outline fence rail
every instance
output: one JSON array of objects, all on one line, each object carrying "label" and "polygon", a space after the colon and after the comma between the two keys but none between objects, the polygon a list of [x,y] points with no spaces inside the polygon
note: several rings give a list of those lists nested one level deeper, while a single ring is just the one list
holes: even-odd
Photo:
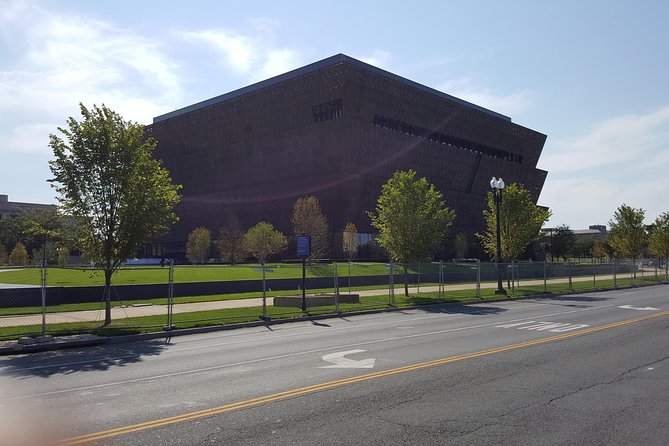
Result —
[{"label": "fence rail", "polygon": [[1,267],[0,272],[0,339],[75,333],[117,334],[240,322],[261,319],[265,320],[397,306],[416,305],[494,297],[499,270],[508,293],[514,297],[550,293],[554,294],[669,282],[667,270],[656,263],[623,261],[574,263],[518,262],[499,264],[481,262],[476,259],[456,259],[451,261],[404,265],[391,263],[338,262],[330,261],[307,265],[304,280],[301,264],[175,266],[155,267],[125,267],[114,273],[111,290],[111,323],[105,324],[104,271],[89,268],[37,267]]}]

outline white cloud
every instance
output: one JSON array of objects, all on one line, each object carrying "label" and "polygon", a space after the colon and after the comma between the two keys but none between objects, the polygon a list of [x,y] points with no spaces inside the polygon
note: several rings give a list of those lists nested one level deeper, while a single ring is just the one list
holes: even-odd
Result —
[{"label": "white cloud", "polygon": [[390,63],[392,59],[392,54],[388,51],[376,49],[370,56],[355,57],[359,60],[366,63],[374,66],[380,68],[388,70],[390,67]]},{"label": "white cloud", "polygon": [[88,105],[104,103],[128,119],[146,123],[166,109],[173,108],[181,94],[177,64],[168,58],[154,41],[138,34],[89,17],[73,15],[60,15],[25,2],[10,2],[0,13],[0,24],[3,39],[14,52],[0,63],[0,114],[3,118],[0,124],[0,151],[24,151],[46,152],[48,133],[63,125],[67,116],[78,116],[78,101]]},{"label": "white cloud", "polygon": [[651,113],[621,116],[599,123],[588,133],[577,137],[554,142],[548,146],[542,158],[540,167],[548,170],[549,174],[539,202],[550,207],[555,211],[551,221],[556,224],[565,223],[575,227],[584,227],[589,224],[608,223],[614,210],[623,203],[646,210],[646,222],[650,223],[657,215],[668,210],[666,198],[669,194],[669,182],[665,179],[669,168],[669,107],[663,107]]},{"label": "white cloud", "polygon": [[202,42],[213,49],[222,56],[221,65],[224,70],[231,69],[239,75],[245,76],[252,81],[263,80],[296,68],[303,64],[300,52],[296,49],[277,47],[273,46],[275,22],[266,20],[256,20],[252,22],[254,29],[253,36],[247,35],[232,31],[221,29],[187,32],[178,33],[183,38],[189,42]]},{"label": "white cloud", "polygon": [[621,165],[630,161],[637,162],[648,159],[648,157],[666,153],[669,148],[669,105],[650,113],[641,115],[637,114],[621,116],[599,123],[588,133],[578,137],[554,141],[544,153],[541,164],[551,171],[558,172],[572,172],[576,170],[583,170],[615,164]]},{"label": "white cloud", "polygon": [[478,85],[475,81],[470,78],[461,78],[447,81],[438,86],[437,89],[456,97],[488,109],[502,114],[512,116],[517,114],[526,109],[529,105],[531,98],[530,92],[524,91],[516,92],[504,95],[495,92],[489,88]]},{"label": "white cloud", "polygon": [[301,60],[301,56],[298,51],[289,49],[278,49],[268,51],[264,62],[259,72],[259,79],[266,79],[286,72],[296,68],[302,65]]}]

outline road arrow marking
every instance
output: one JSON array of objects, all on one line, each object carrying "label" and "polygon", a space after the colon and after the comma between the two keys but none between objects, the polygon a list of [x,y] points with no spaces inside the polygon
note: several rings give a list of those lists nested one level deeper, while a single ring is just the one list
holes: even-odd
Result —
[{"label": "road arrow marking", "polygon": [[375,363],[375,358],[369,358],[361,360],[353,360],[345,357],[346,355],[364,352],[366,350],[357,349],[353,350],[338,352],[322,356],[323,361],[332,363],[333,365],[318,367],[321,368],[373,368]]},{"label": "road arrow marking", "polygon": [[656,311],[659,309],[652,307],[637,307],[630,305],[622,305],[624,306],[619,306],[619,308],[624,309],[636,310],[643,311]]}]

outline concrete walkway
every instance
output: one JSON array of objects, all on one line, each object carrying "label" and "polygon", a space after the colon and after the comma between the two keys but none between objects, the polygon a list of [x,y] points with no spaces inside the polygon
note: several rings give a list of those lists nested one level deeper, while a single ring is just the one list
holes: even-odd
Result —
[{"label": "concrete walkway", "polygon": [[[173,314],[179,314],[214,310],[256,307],[262,306],[262,298],[250,298],[246,299],[225,300],[180,304],[174,304],[173,309]],[[167,316],[167,305],[156,305],[148,303],[139,305],[117,306],[112,308],[112,320],[148,316]],[[46,318],[47,324],[89,322],[103,321],[104,317],[104,308],[93,310],[47,313]],[[41,312],[40,314],[0,316],[0,327],[39,325],[43,322]],[[388,288],[371,290],[355,291],[355,293],[366,297],[377,296],[385,302],[388,295]],[[451,291],[475,290],[477,285],[471,282],[466,284],[444,285],[445,292]],[[521,286],[542,286],[545,281],[541,280],[525,280],[520,282]],[[421,293],[435,293],[439,291],[439,286],[424,286],[419,289]],[[589,282],[593,280],[592,276],[572,277],[572,282]],[[568,283],[568,278],[548,279],[547,284],[560,284]],[[485,282],[481,284],[481,289],[495,289],[498,285],[494,282]],[[614,279],[612,275],[597,276],[597,281]],[[409,294],[417,294],[419,290],[415,285],[409,288]],[[273,306],[273,297],[267,297],[267,306]],[[394,293],[398,296],[403,293],[403,289],[397,287]],[[626,279],[629,275],[618,275],[618,279]],[[341,291],[345,292],[346,288],[342,286]],[[640,275],[636,279],[641,280]],[[396,286],[402,285],[396,282]]]}]

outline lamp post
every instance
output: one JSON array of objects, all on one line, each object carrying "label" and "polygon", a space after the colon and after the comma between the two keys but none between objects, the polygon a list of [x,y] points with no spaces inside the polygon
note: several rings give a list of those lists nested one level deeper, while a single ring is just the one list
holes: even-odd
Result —
[{"label": "lamp post", "polygon": [[496,212],[496,246],[497,250],[496,257],[496,262],[498,277],[498,287],[494,294],[505,295],[507,294],[502,285],[502,272],[500,268],[500,264],[502,259],[501,250],[500,223],[500,209],[503,191],[505,184],[502,178],[496,179],[494,176],[489,183],[492,189]]}]

